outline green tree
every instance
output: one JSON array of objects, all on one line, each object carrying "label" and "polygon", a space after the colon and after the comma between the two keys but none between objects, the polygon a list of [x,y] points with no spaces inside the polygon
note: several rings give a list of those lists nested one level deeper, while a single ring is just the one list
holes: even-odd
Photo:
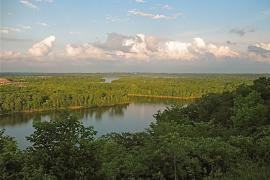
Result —
[{"label": "green tree", "polygon": [[35,131],[28,139],[33,145],[27,149],[27,157],[30,158],[26,163],[25,169],[25,178],[35,178],[31,175],[46,175],[52,178],[61,179],[93,179],[98,178],[99,167],[100,165],[96,157],[96,147],[94,141],[95,132],[92,127],[85,127],[79,122],[75,116],[65,111],[58,119],[47,122],[35,122],[34,125]]},{"label": "green tree", "polygon": [[7,180],[11,180],[22,179],[23,176],[22,175],[21,171],[23,167],[23,163],[22,156],[21,152],[17,149],[16,143],[11,137],[4,135],[4,131],[2,129],[0,132],[0,179]]},{"label": "green tree", "polygon": [[250,92],[246,97],[242,96],[239,96],[234,99],[234,114],[232,117],[232,121],[235,128],[239,131],[241,131],[245,133],[251,133],[256,132],[256,128],[263,125],[267,123],[267,116],[268,110],[263,104],[263,100],[258,92],[254,91]]}]

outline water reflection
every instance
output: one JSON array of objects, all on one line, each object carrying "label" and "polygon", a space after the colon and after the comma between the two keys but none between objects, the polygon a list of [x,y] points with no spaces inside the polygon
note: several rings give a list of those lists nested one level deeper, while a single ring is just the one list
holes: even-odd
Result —
[{"label": "water reflection", "polygon": [[103,80],[104,78],[104,83],[110,83],[115,80],[118,80],[120,78],[116,77],[104,77]]},{"label": "water reflection", "polygon": [[102,120],[105,113],[108,113],[109,115],[109,117],[119,117],[124,116],[124,113],[127,108],[129,105],[130,104],[126,104],[122,105],[118,105],[109,107],[100,107],[87,109],[83,109],[73,110],[73,112],[77,115],[79,119],[89,119]]},{"label": "water reflection", "polygon": [[[97,135],[98,137],[105,134],[113,132],[135,132],[142,131],[146,128],[149,127],[150,123],[155,121],[153,115],[159,110],[163,110],[168,106],[172,104],[178,104],[183,105],[189,102],[182,101],[158,99],[144,98],[133,98],[132,101],[133,103],[115,106],[111,107],[104,107],[85,109],[72,110],[83,123],[86,126],[94,126],[94,129],[98,132]],[[19,147],[23,149],[27,147],[30,143],[26,141],[25,137],[33,133],[34,129],[32,126],[33,121],[37,121],[40,120],[44,121],[48,121],[52,119],[56,119],[62,113],[59,111],[49,111],[45,112],[25,113],[16,113],[16,114],[0,116],[0,128],[6,129],[5,133],[11,136],[15,137],[18,143]]]},{"label": "water reflection", "polygon": [[1,115],[0,118],[0,127],[11,126],[16,126],[26,124],[30,120],[39,120],[40,118],[40,114],[38,113],[14,113],[16,114],[5,115]]},{"label": "water reflection", "polygon": [[171,105],[178,105],[182,106],[186,104],[188,104],[194,101],[192,100],[187,100],[167,98],[168,99],[164,98],[156,98],[152,97],[154,98],[148,97],[130,97],[131,101],[137,103],[141,103],[158,104],[162,104],[170,106]]}]

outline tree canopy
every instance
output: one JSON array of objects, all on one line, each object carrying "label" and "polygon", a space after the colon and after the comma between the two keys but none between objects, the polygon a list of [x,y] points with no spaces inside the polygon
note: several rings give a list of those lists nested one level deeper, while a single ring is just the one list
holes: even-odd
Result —
[{"label": "tree canopy", "polygon": [[269,179],[270,174],[270,79],[262,77],[254,81],[253,85],[241,85],[233,91],[206,95],[187,106],[173,106],[155,114],[156,121],[145,132],[135,133],[112,133],[96,139],[93,128],[83,126],[72,113],[66,112],[58,118],[50,121],[41,121],[34,124],[36,131],[27,139],[33,144],[24,151],[17,150],[15,142],[12,138],[5,136],[3,132],[0,133],[0,175],[2,179],[265,179]]}]

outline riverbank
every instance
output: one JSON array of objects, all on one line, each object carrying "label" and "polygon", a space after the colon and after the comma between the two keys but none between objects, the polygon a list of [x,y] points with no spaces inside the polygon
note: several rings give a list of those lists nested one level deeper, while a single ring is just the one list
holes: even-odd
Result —
[{"label": "riverbank", "polygon": [[112,107],[122,105],[127,105],[131,102],[126,102],[124,103],[111,104],[103,105],[94,105],[86,107],[84,106],[75,106],[63,107],[55,109],[36,109],[32,110],[18,111],[3,113],[0,114],[0,116],[16,114],[17,113],[27,113],[44,112],[62,110],[68,109],[71,110],[83,109],[100,108],[105,107],[103,108],[108,107]]},{"label": "riverbank", "polygon": [[[4,113],[0,113],[0,116],[13,114],[18,113],[28,113],[41,112],[52,111],[68,109],[70,110],[83,109],[90,108],[107,107],[111,107],[121,105],[126,105],[132,102],[130,101],[128,102],[112,104],[101,105],[83,106],[74,106],[64,107],[49,109],[37,109],[20,111],[16,111]],[[162,96],[152,95],[134,94],[128,94],[129,97],[153,98],[156,99],[169,99],[186,100],[195,100],[201,98],[199,97],[193,97],[195,96],[188,97],[170,96]]]},{"label": "riverbank", "polygon": [[188,97],[172,96],[161,96],[151,95],[135,94],[128,94],[128,96],[133,97],[146,97],[153,98],[168,99],[176,99],[187,100],[191,100],[198,99],[201,97],[193,97],[195,96]]}]

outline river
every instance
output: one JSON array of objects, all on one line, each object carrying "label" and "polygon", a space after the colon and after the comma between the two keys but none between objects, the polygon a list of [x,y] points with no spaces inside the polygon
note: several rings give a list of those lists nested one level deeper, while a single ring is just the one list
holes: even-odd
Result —
[{"label": "river", "polygon": [[[97,137],[100,137],[102,135],[113,132],[137,132],[144,131],[152,122],[156,122],[153,116],[158,110],[163,110],[167,107],[173,104],[178,104],[183,105],[189,103],[185,101],[173,100],[156,99],[148,98],[134,98],[130,104],[122,105],[118,105],[110,107],[100,107],[96,108],[82,109],[72,110],[72,112],[76,113],[80,120],[86,126],[93,126],[97,133]],[[5,129],[5,134],[14,137],[17,142],[20,149],[24,149],[30,144],[25,138],[34,132],[33,121],[46,120],[51,120],[61,113],[58,111],[48,111],[46,112],[24,113],[19,113],[8,115],[4,115],[0,116],[0,129]]]}]

